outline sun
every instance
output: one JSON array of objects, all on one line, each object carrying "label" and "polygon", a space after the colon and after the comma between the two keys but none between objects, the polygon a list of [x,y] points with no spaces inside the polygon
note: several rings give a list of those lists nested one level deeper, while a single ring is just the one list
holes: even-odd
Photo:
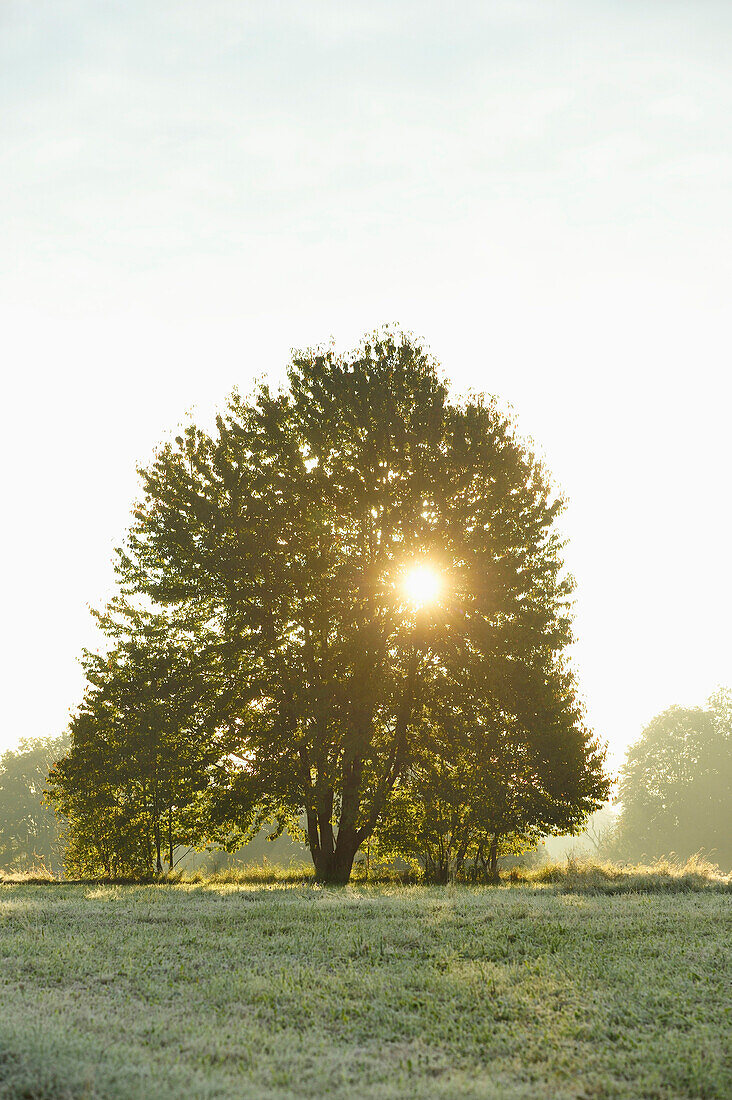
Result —
[{"label": "sun", "polygon": [[438,571],[428,565],[418,565],[407,570],[404,575],[402,583],[402,588],[410,603],[417,608],[436,602],[440,595],[443,587],[442,579]]}]

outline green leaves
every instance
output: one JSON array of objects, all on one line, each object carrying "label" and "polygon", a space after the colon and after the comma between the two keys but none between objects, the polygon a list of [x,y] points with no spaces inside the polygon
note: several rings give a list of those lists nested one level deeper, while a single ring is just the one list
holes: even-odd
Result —
[{"label": "green leaves", "polygon": [[629,751],[622,771],[619,792],[622,810],[612,844],[613,853],[625,859],[656,858],[673,853],[685,859],[703,850],[726,868],[732,864],[732,845],[729,838],[729,818],[732,801],[732,691],[720,688],[703,708],[671,707],[652,720]]},{"label": "green leaves", "polygon": [[45,790],[49,770],[68,747],[68,739],[63,737],[22,740],[16,750],[7,750],[0,758],[0,868],[8,870],[26,870],[38,866],[44,866],[55,871],[60,867],[60,841],[58,824],[52,810],[45,800]]},{"label": "green leaves", "polygon": [[201,634],[194,640],[180,633],[169,614],[142,611],[117,598],[100,618],[101,625],[116,644],[103,656],[87,653],[83,659],[89,685],[82,706],[71,724],[72,746],[51,774],[51,793],[59,812],[68,820],[66,865],[81,873],[129,874],[150,873],[160,864],[163,847],[171,860],[171,847],[201,841],[203,825],[191,811],[194,806],[202,809],[218,763],[228,747],[228,731],[221,705],[224,684],[214,655]]}]

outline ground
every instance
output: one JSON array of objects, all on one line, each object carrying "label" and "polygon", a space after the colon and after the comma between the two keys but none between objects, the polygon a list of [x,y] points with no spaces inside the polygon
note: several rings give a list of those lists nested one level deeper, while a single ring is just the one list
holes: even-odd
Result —
[{"label": "ground", "polygon": [[564,1098],[728,1098],[732,1093],[730,1061],[730,895],[722,885],[694,892],[614,893],[565,892],[558,886],[449,887],[369,886],[327,889],[307,885],[184,884],[180,886],[0,885],[0,1097],[16,1100],[174,1100],[291,1100],[295,1098],[560,1100]]}]

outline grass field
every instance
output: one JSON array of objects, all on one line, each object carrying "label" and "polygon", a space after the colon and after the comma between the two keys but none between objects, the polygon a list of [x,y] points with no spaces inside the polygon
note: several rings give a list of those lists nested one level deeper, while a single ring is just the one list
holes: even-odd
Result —
[{"label": "grass field", "polygon": [[304,885],[217,883],[136,886],[7,884],[0,886],[0,1097],[27,1100],[234,1098],[484,1098],[726,1098],[732,1095],[729,941],[732,928],[728,881],[647,892],[569,888],[565,883],[494,888],[393,886],[358,886],[333,890]]}]

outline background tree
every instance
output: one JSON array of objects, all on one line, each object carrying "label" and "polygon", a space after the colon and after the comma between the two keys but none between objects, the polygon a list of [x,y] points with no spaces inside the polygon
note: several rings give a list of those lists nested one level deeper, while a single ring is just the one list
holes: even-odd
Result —
[{"label": "background tree", "polygon": [[[249,403],[235,393],[213,436],[192,424],[142,472],[144,494],[118,565],[124,592],[141,594],[178,616],[216,628],[230,685],[229,717],[238,738],[239,767],[230,784],[229,810],[239,825],[268,817],[287,825],[305,813],[309,848],[320,880],[346,882],[358,847],[371,835],[401,776],[421,753],[430,728],[440,721],[433,702],[444,694],[490,712],[498,724],[518,723],[531,741],[533,758],[559,792],[569,763],[579,760],[601,782],[601,764],[592,738],[583,724],[561,656],[570,639],[570,579],[562,572],[561,541],[555,522],[561,507],[540,464],[516,437],[509,421],[490,399],[453,403],[429,356],[408,337],[388,332],[377,335],[348,358],[327,350],[296,355],[288,371],[288,388],[276,394],[263,385]],[[424,613],[403,594],[403,574],[416,563],[427,564],[442,577],[443,599]]]},{"label": "background tree", "polygon": [[622,808],[608,851],[617,858],[634,860],[674,854],[684,859],[702,850],[725,869],[732,868],[732,836],[729,829],[732,816],[732,691],[720,688],[709,700],[705,708],[671,707],[652,720],[629,751],[621,773],[619,796]]},{"label": "background tree", "polygon": [[57,820],[52,808],[44,801],[44,794],[49,770],[56,760],[62,756],[68,745],[68,737],[22,739],[17,749],[6,751],[0,758],[0,869],[23,871],[40,865],[57,872],[61,866],[61,845]]},{"label": "background tree", "polygon": [[212,772],[223,751],[216,720],[217,681],[210,676],[211,666],[189,641],[176,638],[174,628],[165,617],[139,613],[118,601],[101,620],[102,627],[117,642],[107,655],[87,653],[83,661],[88,682],[85,699],[71,726],[71,751],[54,767],[48,788],[58,810],[68,821],[66,865],[76,873],[117,875],[163,872],[163,856],[172,869],[175,849],[181,844],[201,841],[199,804],[211,782]]}]

